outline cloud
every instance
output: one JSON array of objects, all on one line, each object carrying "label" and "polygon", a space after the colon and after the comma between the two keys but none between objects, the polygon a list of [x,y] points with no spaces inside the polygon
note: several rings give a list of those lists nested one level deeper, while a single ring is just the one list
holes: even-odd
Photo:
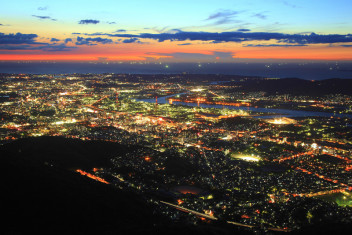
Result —
[{"label": "cloud", "polygon": [[101,22],[98,20],[87,19],[85,20],[81,20],[77,23],[82,24],[97,24]]},{"label": "cloud", "polygon": [[34,48],[31,49],[33,50],[37,50],[50,51],[54,52],[61,51],[72,51],[70,50],[75,49],[78,47],[71,46],[67,46],[64,44],[59,44],[53,43],[55,44],[49,44],[42,46]]},{"label": "cloud", "polygon": [[38,36],[37,34],[24,34],[20,33],[12,34],[8,34],[0,33],[0,50],[5,50],[9,51],[18,50],[31,50],[54,51],[69,51],[76,48],[77,47],[69,47],[64,44],[57,44],[56,42],[61,40],[54,38],[53,37],[50,41],[55,43],[46,43],[38,42],[35,40],[39,37]]},{"label": "cloud", "polygon": [[70,38],[66,38],[64,41],[65,44],[69,42],[70,42],[74,41]]},{"label": "cloud", "polygon": [[97,34],[99,33],[91,34],[87,35],[96,35],[94,36],[103,35],[113,37],[131,38],[148,39],[153,39],[162,42],[167,40],[174,41],[199,40],[204,41],[214,41],[212,40],[221,41],[234,41],[239,42],[243,41],[242,36],[243,38],[243,33],[239,32],[232,32],[234,33],[228,32],[219,33],[203,32],[187,32],[182,31],[175,33],[166,33],[152,34],[148,33],[136,34]]},{"label": "cloud", "polygon": [[46,20],[46,19],[54,21],[57,21],[57,19],[54,19],[49,16],[44,16],[32,15],[32,16],[37,18],[41,20]]},{"label": "cloud", "polygon": [[259,19],[263,19],[263,20],[267,19],[267,16],[261,13],[256,13],[258,14],[254,14],[253,16],[259,18]]},{"label": "cloud", "polygon": [[44,7],[38,7],[37,10],[39,10],[44,11],[48,9],[48,7],[46,6]]},{"label": "cloud", "polygon": [[78,48],[76,47],[69,47],[63,44],[52,44],[40,45],[24,44],[16,45],[0,44],[0,50],[12,51],[17,50],[34,50],[49,51],[53,52],[62,51],[70,51],[73,49]]},{"label": "cloud", "polygon": [[105,22],[108,24],[116,24],[116,22]]},{"label": "cloud", "polygon": [[30,49],[34,46],[28,44],[20,45],[12,45],[4,44],[0,44],[0,50],[32,50]]},{"label": "cloud", "polygon": [[216,13],[209,16],[206,20],[210,20],[220,18],[227,17],[231,17],[238,14],[238,12],[236,11],[232,11],[226,10],[224,11],[220,11]]},{"label": "cloud", "polygon": [[131,39],[126,39],[121,42],[124,43],[136,43],[134,42],[140,43],[139,39],[137,38],[129,38]]},{"label": "cloud", "polygon": [[170,29],[166,31],[163,33],[168,33],[173,34],[178,33],[183,31],[179,29]]},{"label": "cloud", "polygon": [[287,37],[280,40],[278,42],[292,43],[307,44],[328,43],[337,43],[348,42],[352,42],[352,34],[342,35],[337,34],[321,35],[313,33],[306,35],[298,35],[296,34],[287,36]]},{"label": "cloud", "polygon": [[192,43],[185,43],[181,44],[177,44],[182,46],[187,45],[192,45]]},{"label": "cloud", "polygon": [[241,32],[247,32],[252,31],[250,29],[246,29],[242,28],[244,29],[239,29],[236,31]]},{"label": "cloud", "polygon": [[156,27],[150,28],[153,30],[159,33],[166,33],[164,32],[168,30],[168,26],[166,26],[160,29]]},{"label": "cloud", "polygon": [[295,8],[297,8],[297,5],[292,4],[286,1],[283,1],[283,4],[290,7]]},{"label": "cloud", "polygon": [[329,34],[327,35],[311,33],[312,34],[287,34],[271,32],[240,32],[236,31],[232,32],[223,32],[219,33],[211,32],[192,32],[181,31],[174,33],[163,33],[153,34],[149,33],[133,34],[103,34],[99,33],[91,34],[86,35],[117,37],[124,38],[153,39],[162,42],[167,40],[174,41],[186,41],[188,40],[193,41],[197,40],[202,41],[209,41],[214,43],[227,42],[234,42],[257,41],[264,41],[275,40],[279,43],[298,44],[320,44],[341,43],[345,43],[352,42],[352,34],[348,34],[344,35],[340,34]]},{"label": "cloud", "polygon": [[127,32],[127,30],[123,29],[119,29],[115,31],[116,33],[123,32]]},{"label": "cloud", "polygon": [[352,45],[340,45],[343,47],[352,47]]},{"label": "cloud", "polygon": [[207,21],[213,21],[212,25],[218,25],[232,23],[237,22],[237,23],[241,21],[236,20],[232,19],[236,16],[241,12],[236,11],[226,10],[221,10],[223,11],[219,11],[209,16],[206,20]]},{"label": "cloud", "polygon": [[297,47],[308,46],[305,44],[246,44],[248,45],[243,45],[243,47]]},{"label": "cloud", "polygon": [[107,44],[112,43],[114,42],[110,39],[103,38],[99,37],[93,38],[87,38],[79,37],[78,35],[76,45],[87,45],[91,46],[94,45],[98,45],[94,43],[96,43]]},{"label": "cloud", "polygon": [[36,42],[35,39],[39,36],[36,34],[24,34],[20,33],[12,34],[8,34],[0,33],[0,44],[44,44],[42,43]]}]

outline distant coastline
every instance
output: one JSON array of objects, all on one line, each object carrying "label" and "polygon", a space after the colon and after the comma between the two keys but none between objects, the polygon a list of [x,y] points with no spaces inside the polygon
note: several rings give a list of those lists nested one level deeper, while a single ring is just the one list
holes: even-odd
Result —
[{"label": "distant coastline", "polygon": [[61,74],[84,73],[94,73],[98,74],[105,73],[149,74],[178,74],[182,73],[195,74],[218,74],[233,75],[256,76],[275,78],[285,78],[292,77],[310,80],[320,80],[332,78],[352,79],[352,62],[328,62],[286,63],[264,63],[260,62],[246,63],[241,62],[237,63],[167,63],[125,62],[121,63],[113,62],[108,63],[78,62],[12,62],[0,62],[0,73],[19,73],[42,74]]}]

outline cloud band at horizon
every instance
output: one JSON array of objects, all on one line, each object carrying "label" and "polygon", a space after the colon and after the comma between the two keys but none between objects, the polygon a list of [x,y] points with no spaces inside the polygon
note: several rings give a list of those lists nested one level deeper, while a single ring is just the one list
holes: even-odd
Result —
[{"label": "cloud band at horizon", "polygon": [[[268,60],[272,59],[281,60],[352,60],[352,35],[350,31],[352,27],[352,17],[348,9],[352,5],[350,1],[342,0],[337,4],[331,0],[321,0],[318,4],[301,0],[290,1],[278,0],[257,1],[251,0],[239,0],[235,2],[228,0],[220,0],[216,2],[205,0],[166,2],[161,4],[158,0],[125,2],[114,2],[102,0],[98,4],[81,0],[73,1],[63,0],[59,2],[44,2],[40,0],[28,1],[19,0],[15,2],[4,2],[0,11],[0,60],[85,60],[97,61],[104,57],[108,61],[119,61],[216,62],[231,62],[248,59]],[[17,8],[20,2],[23,8]]]},{"label": "cloud band at horizon", "polygon": [[[225,32],[221,33],[199,32],[187,32],[179,31],[175,33],[167,33],[151,34],[147,33],[135,34],[106,34],[102,33],[84,34],[70,38],[66,38],[61,40],[53,38],[49,41],[38,41],[38,34],[24,34],[20,33],[12,34],[8,34],[0,33],[0,55],[3,60],[14,60],[24,58],[17,52],[21,51],[26,58],[36,60],[69,60],[69,56],[61,56],[59,52],[70,52],[76,56],[70,56],[74,60],[95,60],[99,57],[105,56],[106,54],[98,54],[96,57],[83,52],[85,51],[91,51],[90,47],[94,46],[104,50],[109,49],[118,50],[119,48],[126,49],[125,44],[135,44],[136,49],[146,43],[146,50],[139,55],[132,54],[118,57],[107,54],[108,58],[112,60],[144,60],[148,58],[173,60],[173,58],[181,60],[180,55],[184,54],[188,59],[192,57],[194,61],[197,61],[196,55],[211,62],[219,60],[219,56],[209,57],[209,55],[222,54],[233,55],[237,54],[236,52],[216,50],[212,51],[207,51],[201,48],[203,43],[224,45],[230,44],[238,51],[246,47],[259,48],[268,48],[276,47],[278,52],[283,50],[279,48],[300,47],[306,47],[313,45],[314,49],[325,47],[326,51],[330,49],[334,49],[334,51],[348,50],[352,41],[352,34],[342,35],[335,34],[329,35],[320,35],[312,33],[304,35],[298,34],[265,33],[263,32]],[[162,50],[155,49],[156,52],[150,52],[148,48],[155,48],[159,44],[169,45],[168,48],[174,47],[174,51]],[[192,51],[179,52],[176,47],[191,47],[201,49],[201,51]],[[235,56],[226,56],[226,62],[230,62]],[[257,54],[252,57],[243,56],[242,58],[261,58]],[[177,42],[188,42],[181,45]],[[346,61],[352,58],[341,58]],[[281,59],[289,59],[290,57],[282,58],[281,54]],[[247,42],[256,42],[254,44]],[[246,54],[250,53],[249,49]]]}]

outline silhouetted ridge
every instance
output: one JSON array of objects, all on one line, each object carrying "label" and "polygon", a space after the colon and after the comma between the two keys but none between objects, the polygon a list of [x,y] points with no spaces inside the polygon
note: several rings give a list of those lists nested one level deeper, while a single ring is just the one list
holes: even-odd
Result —
[{"label": "silhouetted ridge", "polygon": [[[197,226],[177,223],[155,212],[151,205],[146,203],[145,199],[140,195],[128,191],[124,191],[109,185],[98,182],[83,176],[72,169],[85,168],[90,169],[97,166],[108,166],[110,157],[114,154],[123,154],[138,146],[130,147],[115,143],[96,141],[84,141],[59,137],[41,137],[35,138],[21,139],[0,147],[0,167],[2,175],[2,193],[4,197],[2,203],[8,207],[2,207],[2,212],[5,217],[2,221],[4,234],[124,234],[230,234],[236,227],[225,225],[201,225]],[[250,232],[239,230],[241,234]]]},{"label": "silhouetted ridge", "polygon": [[[67,170],[66,167],[79,166],[88,167],[94,165],[95,160],[102,165],[106,163],[108,157],[101,147],[99,151],[103,152],[98,156],[94,157],[98,145],[105,148],[104,143],[86,143],[81,141],[59,138],[45,137],[34,139],[23,139],[1,147],[1,169],[4,181],[3,190],[6,198],[4,202],[11,207],[5,212],[8,229],[14,233],[19,233],[31,231],[42,234],[70,234],[77,233],[81,234],[90,233],[105,234],[111,232],[141,229],[149,230],[159,218],[153,215],[151,208],[137,195],[119,190],[111,186],[100,183],[84,177],[73,171]],[[86,155],[88,150],[91,154]],[[134,228],[133,224],[138,224]]]},{"label": "silhouetted ridge", "polygon": [[283,79],[256,80],[249,80],[238,83],[239,82],[230,83],[226,83],[223,85],[240,85],[240,88],[234,90],[234,92],[238,90],[248,92],[254,92],[263,91],[271,95],[278,94],[282,94],[318,96],[322,96],[332,94],[339,94],[352,95],[352,79],[339,79],[337,78],[318,81],[313,81],[296,78],[287,78]]}]

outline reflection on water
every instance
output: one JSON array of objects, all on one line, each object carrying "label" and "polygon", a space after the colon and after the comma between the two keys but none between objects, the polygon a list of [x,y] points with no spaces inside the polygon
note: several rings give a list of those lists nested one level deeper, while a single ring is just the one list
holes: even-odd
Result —
[{"label": "reflection on water", "polygon": [[[223,108],[237,110],[250,111],[264,113],[270,113],[275,115],[273,116],[258,116],[255,118],[264,118],[287,117],[331,117],[331,116],[343,118],[352,118],[352,114],[338,114],[322,112],[304,111],[293,110],[285,109],[273,109],[267,108],[243,107],[232,106],[226,105],[206,104],[200,103],[198,107],[205,108],[216,108],[221,109]],[[187,93],[181,93],[162,97],[158,97],[158,104],[167,104],[168,102],[167,98],[185,94]],[[173,105],[182,105],[186,106],[197,107],[198,105],[197,103],[175,102],[173,102]],[[154,103],[156,99],[136,99],[136,101],[141,101],[150,103]],[[281,116],[274,116],[279,115]]]}]

